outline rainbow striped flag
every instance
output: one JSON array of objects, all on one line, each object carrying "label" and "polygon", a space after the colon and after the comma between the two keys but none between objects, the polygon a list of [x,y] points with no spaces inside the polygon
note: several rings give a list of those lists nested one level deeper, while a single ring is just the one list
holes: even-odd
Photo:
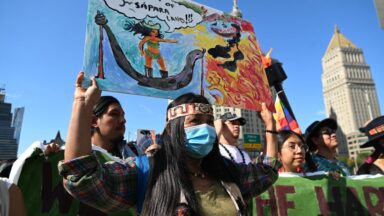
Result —
[{"label": "rainbow striped flag", "polygon": [[275,104],[276,113],[273,114],[274,118],[276,122],[276,129],[279,130],[291,130],[296,132],[297,133],[301,134],[301,131],[299,126],[297,122],[290,113],[289,111],[284,104],[280,99],[277,93]]}]

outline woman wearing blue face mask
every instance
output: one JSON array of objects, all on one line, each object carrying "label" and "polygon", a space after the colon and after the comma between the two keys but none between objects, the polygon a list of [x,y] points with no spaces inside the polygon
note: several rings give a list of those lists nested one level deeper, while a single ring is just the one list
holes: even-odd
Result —
[{"label": "woman wearing blue face mask", "polygon": [[[135,206],[142,215],[246,215],[246,204],[249,199],[263,192],[276,181],[278,175],[277,170],[280,165],[275,158],[277,150],[274,133],[266,133],[267,139],[267,152],[265,158],[260,158],[249,164],[235,164],[220,155],[217,138],[213,124],[213,110],[205,97],[191,93],[182,95],[169,104],[167,111],[167,122],[162,137],[162,147],[149,159],[144,156],[138,157],[133,161],[127,160],[120,163],[112,162],[101,164],[90,153],[90,139],[87,134],[79,136],[82,129],[89,128],[86,122],[89,117],[86,111],[99,93],[95,81],[92,86],[86,90],[78,89],[75,94],[85,97],[75,102],[67,138],[65,161],[58,167],[65,180],[65,188],[74,196],[83,202],[88,204],[105,212],[119,211]],[[275,130],[271,114],[263,104],[262,116],[265,122],[267,131]]]}]

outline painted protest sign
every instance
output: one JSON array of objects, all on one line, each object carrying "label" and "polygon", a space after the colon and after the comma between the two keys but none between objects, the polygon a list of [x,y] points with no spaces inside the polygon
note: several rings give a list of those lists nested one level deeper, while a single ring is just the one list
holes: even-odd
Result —
[{"label": "painted protest sign", "polygon": [[308,177],[286,177],[280,176],[276,183],[269,190],[253,200],[253,215],[263,216],[264,215],[384,215],[384,176],[365,178],[342,178],[338,181],[330,177],[323,175]]},{"label": "painted protest sign", "polygon": [[184,93],[191,92],[204,95],[212,104],[259,110],[261,102],[265,102],[272,110],[273,103],[270,93],[268,83],[262,64],[262,55],[251,23],[203,5],[185,0],[89,0],[86,40],[83,69],[87,77],[96,76],[101,89],[111,91],[165,98],[174,98]]},{"label": "painted protest sign", "polygon": [[[20,176],[13,180],[22,189],[24,200],[28,215],[40,215],[44,216],[63,215],[85,215],[106,216],[110,215],[123,216],[136,215],[134,210],[122,212],[114,214],[107,214],[100,211],[85,204],[81,203],[66,192],[63,186],[63,182],[62,177],[58,174],[58,170],[57,166],[58,162],[64,158],[64,151],[50,155],[47,159],[44,157],[40,148],[34,148],[23,162],[21,167],[14,167],[11,169],[20,169]],[[108,161],[113,160],[107,155],[100,152],[95,152],[100,161]]]}]

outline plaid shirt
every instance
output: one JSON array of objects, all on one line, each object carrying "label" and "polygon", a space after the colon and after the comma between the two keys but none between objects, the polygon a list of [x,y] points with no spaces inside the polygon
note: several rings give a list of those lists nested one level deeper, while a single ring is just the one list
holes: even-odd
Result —
[{"label": "plaid shirt", "polygon": [[[134,161],[127,159],[121,162],[108,162],[101,164],[94,155],[88,155],[65,162],[60,162],[58,166],[60,175],[64,176],[64,186],[71,195],[83,202],[105,212],[123,211],[135,205],[137,200],[138,193],[137,189],[139,184],[144,183],[138,180],[138,167],[134,167]],[[260,157],[248,165],[236,164],[240,169],[241,174],[240,179],[242,183],[240,188],[245,200],[260,194],[269,188],[278,178],[278,169],[281,165],[276,158]]]},{"label": "plaid shirt", "polygon": [[352,174],[351,173],[348,166],[343,162],[339,160],[329,160],[322,156],[318,154],[315,154],[311,156],[313,161],[316,165],[318,171],[333,172],[337,172],[341,174],[343,175],[341,176],[349,176]]}]

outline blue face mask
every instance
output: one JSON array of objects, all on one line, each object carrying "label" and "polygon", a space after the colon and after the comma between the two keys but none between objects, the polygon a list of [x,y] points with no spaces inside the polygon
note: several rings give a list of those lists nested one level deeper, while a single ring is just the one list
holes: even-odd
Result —
[{"label": "blue face mask", "polygon": [[185,145],[186,143],[186,149],[189,155],[195,158],[199,158],[199,159],[204,157],[210,153],[213,147],[213,145],[216,139],[216,132],[214,127],[210,126],[207,124],[202,124],[196,126],[185,128],[186,138]]}]

